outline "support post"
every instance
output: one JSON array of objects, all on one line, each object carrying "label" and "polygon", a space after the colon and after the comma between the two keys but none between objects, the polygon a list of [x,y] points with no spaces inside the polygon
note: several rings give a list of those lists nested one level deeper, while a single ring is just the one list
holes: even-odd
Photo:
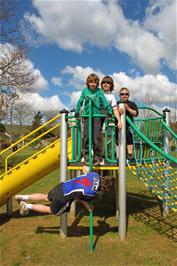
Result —
[{"label": "support post", "polygon": [[[72,218],[73,220],[76,216],[76,201],[72,202],[70,210],[70,215]],[[74,170],[71,170],[71,178],[75,178],[76,176],[80,176],[81,175],[80,170],[78,171]],[[77,175],[76,173],[77,171]]]},{"label": "support post", "polygon": [[12,197],[8,199],[7,203],[6,207],[7,205],[7,216],[10,216],[8,217],[12,216],[13,203],[12,202]]},{"label": "support post", "polygon": [[125,240],[126,238],[126,120],[125,107],[123,103],[120,103],[119,106],[120,107],[123,109],[123,113],[121,116],[122,128],[123,129],[119,130],[119,139],[118,137],[119,145],[119,184],[118,188],[119,194],[119,203],[118,201],[119,207],[119,236],[121,240]]},{"label": "support post", "polygon": [[[67,144],[68,146],[67,139],[67,125],[66,116],[68,113],[68,111],[64,109],[60,112],[61,114],[61,124],[60,143],[60,181],[62,182],[66,181],[67,173],[67,159],[68,161],[67,154]],[[67,236],[67,213],[65,213],[60,216],[60,232],[61,238],[66,238]]]},{"label": "support post", "polygon": [[[169,139],[169,135],[167,131],[165,131],[164,136],[164,151],[167,153],[169,153],[170,149]],[[170,126],[170,110],[166,108],[166,109],[163,110],[164,118],[167,125],[168,126]],[[165,185],[168,190],[169,185],[169,181],[168,172],[169,163],[167,161],[166,166],[166,174],[165,172],[166,178]],[[169,214],[169,207],[165,204],[163,202],[163,216],[164,218],[168,216]],[[167,197],[166,193],[164,193],[164,197]]]}]

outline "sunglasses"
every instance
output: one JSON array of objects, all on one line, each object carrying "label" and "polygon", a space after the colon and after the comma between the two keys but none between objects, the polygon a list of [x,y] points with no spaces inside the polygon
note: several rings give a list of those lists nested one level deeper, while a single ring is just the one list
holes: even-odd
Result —
[{"label": "sunglasses", "polygon": [[120,96],[129,96],[129,93],[120,93]]},{"label": "sunglasses", "polygon": [[112,84],[112,82],[108,81],[103,81],[102,84],[108,83],[106,84]]}]

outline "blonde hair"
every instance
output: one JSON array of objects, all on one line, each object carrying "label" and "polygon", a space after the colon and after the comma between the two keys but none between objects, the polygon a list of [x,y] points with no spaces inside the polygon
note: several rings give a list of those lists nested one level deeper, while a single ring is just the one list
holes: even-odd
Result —
[{"label": "blonde hair", "polygon": [[99,84],[99,77],[95,74],[94,73],[90,74],[87,78],[86,83],[87,86],[89,86],[89,83],[93,81],[97,83],[97,87]]},{"label": "blonde hair", "polygon": [[129,95],[129,89],[125,87],[123,87],[119,90],[119,94],[124,90],[126,90]]}]

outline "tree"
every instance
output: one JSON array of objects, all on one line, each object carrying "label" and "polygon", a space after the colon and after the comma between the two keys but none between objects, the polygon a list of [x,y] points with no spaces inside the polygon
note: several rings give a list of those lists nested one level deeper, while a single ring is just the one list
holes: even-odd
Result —
[{"label": "tree", "polygon": [[9,88],[14,91],[30,89],[30,88],[34,83],[37,79],[37,75],[34,73],[32,65],[26,58],[25,54],[23,50],[8,44],[8,45],[1,46],[0,68],[0,86],[2,91],[7,93]]},{"label": "tree", "polygon": [[31,109],[31,108],[28,104],[20,102],[14,106],[13,111],[13,117],[14,121],[22,127],[22,126],[26,124],[31,125],[33,117],[34,117],[34,113]]},{"label": "tree", "polygon": [[42,120],[43,116],[40,111],[36,114],[35,113],[34,119],[32,123],[32,128],[33,130],[37,128],[42,125]]},{"label": "tree", "polygon": [[27,46],[23,37],[19,24],[19,19],[15,12],[18,1],[12,0],[0,0],[0,15],[1,31],[0,40],[2,44],[0,46],[0,105],[1,103],[0,119],[3,120],[7,111],[10,106],[11,99],[12,99],[15,92],[18,95],[20,91],[29,90],[31,89],[33,84],[37,81],[38,75],[34,72],[32,63],[27,59]]}]

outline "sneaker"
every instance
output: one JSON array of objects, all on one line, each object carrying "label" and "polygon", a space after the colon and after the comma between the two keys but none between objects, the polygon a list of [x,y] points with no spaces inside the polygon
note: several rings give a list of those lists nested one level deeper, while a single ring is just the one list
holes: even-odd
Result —
[{"label": "sneaker", "polygon": [[27,203],[25,201],[21,201],[20,204],[20,214],[21,216],[25,216],[29,214],[29,209],[26,208]]},{"label": "sneaker", "polygon": [[95,156],[94,159],[94,164],[95,166],[100,165],[100,160],[99,156]]},{"label": "sneaker", "polygon": [[84,158],[84,163],[85,165],[89,165],[89,159],[88,155],[85,155]]},{"label": "sneaker", "polygon": [[100,157],[100,164],[101,166],[105,165],[105,159],[102,157]]},{"label": "sneaker", "polygon": [[22,199],[22,195],[15,195],[15,199],[19,204],[22,200],[25,201]]}]

